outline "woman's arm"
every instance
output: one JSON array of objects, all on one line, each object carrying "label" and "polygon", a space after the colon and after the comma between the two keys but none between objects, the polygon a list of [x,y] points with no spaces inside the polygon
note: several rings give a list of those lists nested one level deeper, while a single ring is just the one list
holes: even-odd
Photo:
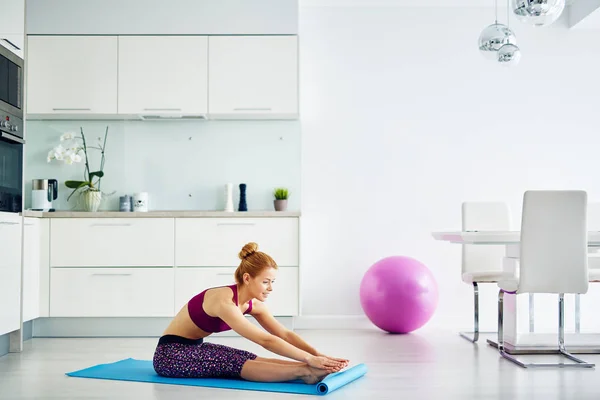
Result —
[{"label": "woman's arm", "polygon": [[293,359],[301,362],[305,362],[312,367],[330,370],[335,372],[344,367],[343,363],[324,357],[315,356],[290,344],[278,337],[262,330],[251,323],[244,317],[239,308],[229,302],[225,301],[217,304],[217,316],[230,326],[235,332],[268,350],[279,355]]},{"label": "woman's arm", "polygon": [[301,336],[283,326],[281,323],[274,318],[263,303],[258,301],[254,301],[253,304],[252,314],[262,327],[270,333],[280,338],[294,346],[314,356],[321,356],[331,358],[337,361],[347,364],[350,361],[343,359],[338,359],[326,356],[318,351],[304,340]]},{"label": "woman's arm", "polygon": [[312,355],[317,356],[321,356],[321,354],[313,347],[309,344],[301,337],[293,331],[288,330],[282,339],[294,346],[307,352]]}]

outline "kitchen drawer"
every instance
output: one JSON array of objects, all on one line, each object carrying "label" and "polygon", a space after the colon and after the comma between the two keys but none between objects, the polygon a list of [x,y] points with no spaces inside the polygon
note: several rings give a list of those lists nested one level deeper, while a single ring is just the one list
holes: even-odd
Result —
[{"label": "kitchen drawer", "polygon": [[50,317],[174,317],[174,268],[53,268],[51,272],[50,295]]},{"label": "kitchen drawer", "polygon": [[15,265],[11,267],[0,267],[0,336],[19,329],[20,323],[20,302],[21,280],[21,272],[20,265]]},{"label": "kitchen drawer", "polygon": [[24,218],[23,272],[23,321],[30,321],[40,317],[40,291],[41,253],[41,227],[42,219],[38,218]]},{"label": "kitchen drawer", "polygon": [[5,267],[12,268],[17,266],[20,270],[21,262],[21,248],[22,226],[22,217],[13,213],[0,213],[0,268]]},{"label": "kitchen drawer", "polygon": [[272,257],[279,266],[298,266],[298,218],[177,218],[176,223],[176,249],[175,262],[177,266],[207,266],[211,267],[232,266],[238,266],[240,262],[238,255],[244,245],[249,242],[256,242],[259,246],[259,251],[264,251]]},{"label": "kitchen drawer", "polygon": [[174,258],[174,220],[170,218],[85,218],[57,219],[51,220],[51,267],[110,267],[173,266]]},{"label": "kitchen drawer", "polygon": [[22,217],[16,214],[0,213],[0,335],[14,331],[19,329],[20,324],[21,280],[21,249]]},{"label": "kitchen drawer", "polygon": [[[175,310],[177,311],[189,301],[194,296],[204,290],[211,287],[230,285],[235,283],[234,274],[236,268],[232,267],[209,268],[196,267],[194,268],[177,268],[175,274]],[[276,280],[273,286],[273,291],[265,303],[273,315],[278,316],[298,316],[299,300],[298,267],[279,267]]]}]

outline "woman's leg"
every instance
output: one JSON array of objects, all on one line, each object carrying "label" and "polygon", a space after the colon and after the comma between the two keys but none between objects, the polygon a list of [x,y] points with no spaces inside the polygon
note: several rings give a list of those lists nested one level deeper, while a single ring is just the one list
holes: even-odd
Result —
[{"label": "woman's leg", "polygon": [[195,360],[197,359],[196,353],[199,346],[189,345],[178,343],[167,343],[158,345],[153,358],[153,362],[154,370],[160,375],[165,377],[184,378],[191,378],[198,377],[201,371]]},{"label": "woman's leg", "polygon": [[211,343],[204,343],[202,347],[205,355],[211,360],[221,362],[211,363],[214,369],[214,374],[222,376],[225,368],[225,375],[229,377],[239,377],[245,380],[263,382],[282,382],[300,379],[307,383],[312,384],[317,383],[330,373],[325,370],[317,369],[310,367],[304,363],[290,361],[262,358],[262,360],[253,353],[223,345]]},{"label": "woman's leg", "polygon": [[312,384],[318,382],[328,375],[327,371],[313,368],[303,363],[282,360],[266,359],[268,361],[258,361],[258,357],[253,353],[221,345],[206,342],[200,345],[185,345],[178,343],[159,344],[154,356],[154,367],[157,373],[162,376],[182,378],[240,378],[251,381],[266,382],[281,382],[300,379],[307,383]]},{"label": "woman's leg", "polygon": [[306,366],[307,364],[302,362],[285,360],[270,358],[256,357],[255,361],[265,362],[269,362],[281,365],[285,365]]},{"label": "woman's leg", "polygon": [[266,382],[282,382],[300,379],[309,384],[315,384],[321,380],[330,373],[325,370],[316,369],[302,363],[298,363],[298,365],[284,364],[258,361],[256,360],[249,360],[244,363],[240,374],[242,378],[249,381]]}]

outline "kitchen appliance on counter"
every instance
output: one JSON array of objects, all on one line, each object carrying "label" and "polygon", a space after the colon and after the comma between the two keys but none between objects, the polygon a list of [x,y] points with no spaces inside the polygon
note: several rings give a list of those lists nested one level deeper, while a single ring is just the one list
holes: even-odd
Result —
[{"label": "kitchen appliance on counter", "polygon": [[4,47],[0,45],[0,211],[18,213],[22,211],[23,186],[23,168],[24,138],[23,113],[22,106],[23,100],[23,60],[19,57]]},{"label": "kitchen appliance on counter", "polygon": [[58,181],[54,179],[32,179],[32,210],[37,211],[56,211],[53,207],[53,201],[57,199],[58,193]]}]

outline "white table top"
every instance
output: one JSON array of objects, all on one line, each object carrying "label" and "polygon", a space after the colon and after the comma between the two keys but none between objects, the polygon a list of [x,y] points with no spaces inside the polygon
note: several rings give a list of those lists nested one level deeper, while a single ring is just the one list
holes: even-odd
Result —
[{"label": "white table top", "polygon": [[[491,244],[502,245],[519,244],[520,240],[520,231],[453,231],[449,232],[433,232],[432,235],[437,240],[461,244]],[[588,246],[600,246],[600,231],[588,231]]]}]

